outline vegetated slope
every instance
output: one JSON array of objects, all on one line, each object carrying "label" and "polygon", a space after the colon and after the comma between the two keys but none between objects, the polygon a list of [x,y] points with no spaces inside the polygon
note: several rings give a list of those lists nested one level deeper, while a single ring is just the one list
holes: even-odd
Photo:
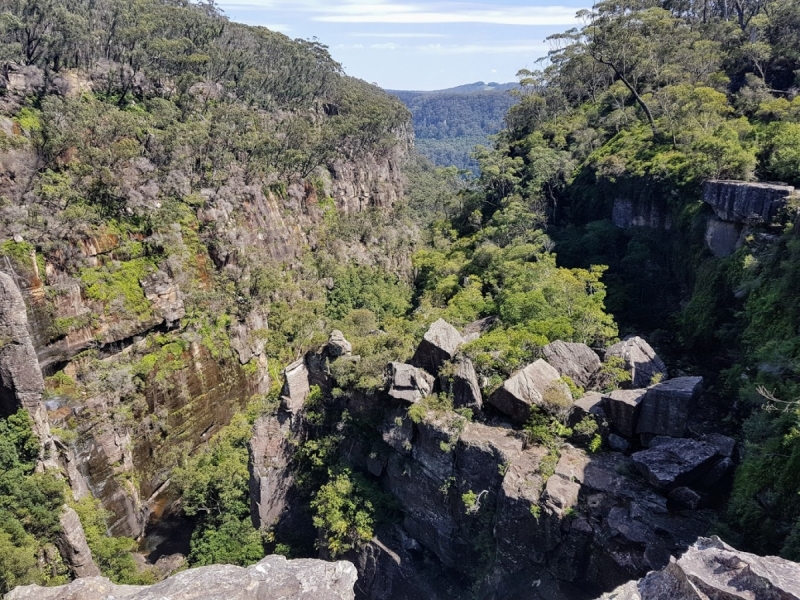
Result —
[{"label": "vegetated slope", "polygon": [[490,136],[499,132],[503,127],[503,119],[507,111],[517,101],[510,92],[518,85],[477,82],[449,89],[427,92],[389,90],[404,102],[412,113],[418,151],[439,166],[456,166],[460,169],[476,170],[477,163],[470,157],[476,145],[488,145]]},{"label": "vegetated slope", "polygon": [[712,379],[719,402],[716,422],[727,422],[746,444],[744,463],[738,473],[726,521],[726,534],[734,545],[800,559],[800,481],[798,477],[798,351],[796,271],[797,261],[796,205],[759,227],[751,220],[736,224],[739,246],[727,259],[713,256],[703,243],[708,224],[716,218],[701,196],[702,182],[711,179],[756,179],[800,185],[800,100],[798,88],[800,6],[791,0],[739,4],[727,13],[722,5],[706,10],[644,0],[619,3],[601,2],[588,15],[591,25],[556,37],[560,47],[550,54],[550,67],[523,77],[523,98],[506,116],[507,127],[494,150],[480,157],[481,184],[487,193],[466,204],[461,222],[464,230],[485,225],[497,208],[527,210],[534,205],[548,214],[559,263],[574,268],[606,263],[607,305],[626,332],[657,330],[654,337],[685,367],[702,367]]},{"label": "vegetated slope", "polygon": [[[406,202],[398,201],[406,110],[380,91],[342,76],[321,47],[223,21],[210,7],[161,2],[27,5],[3,3],[3,49],[13,53],[3,69],[3,264],[25,293],[38,352],[47,372],[50,415],[63,446],[73,448],[84,475],[111,514],[111,531],[137,537],[174,492],[191,527],[190,564],[251,563],[267,553],[358,557],[378,528],[398,523],[458,522],[459,536],[435,548],[423,526],[400,544],[446,584],[501,589],[488,570],[523,557],[535,562],[525,594],[547,558],[524,545],[498,547],[486,488],[425,475],[451,472],[463,430],[493,434],[492,413],[456,412],[447,392],[392,414],[386,396],[386,363],[409,360],[430,323],[441,317],[458,327],[488,316],[482,335],[463,348],[485,396],[557,339],[605,347],[619,334],[606,302],[628,327],[671,327],[678,336],[657,335],[681,359],[721,358],[729,376],[716,379],[717,396],[751,398],[756,384],[772,385],[778,398],[793,398],[797,372],[795,235],[790,226],[770,240],[756,235],[728,260],[713,259],[701,245],[705,217],[698,187],[708,177],[796,178],[797,99],[792,96],[799,16],[796,3],[779,0],[765,6],[736,5],[742,14],[663,8],[655,2],[600,3],[587,30],[568,33],[546,72],[527,76],[523,101],[511,110],[496,148],[480,152],[481,176],[469,186],[454,173],[417,160],[406,164]],[[797,512],[797,410],[791,403],[785,411],[756,410],[743,431],[747,451],[727,520],[731,536],[758,548],[795,556]],[[597,451],[598,426],[567,427],[558,402],[510,435],[536,455],[520,517],[556,545],[576,514],[547,505],[542,486],[555,471],[566,439]],[[12,494],[4,493],[2,507],[15,506],[0,541],[14,559],[3,564],[6,586],[69,574],[48,551],[55,527]],[[282,463],[267,464],[291,510],[255,528],[253,495],[254,427]],[[120,582],[147,577],[130,560],[131,539],[106,537],[95,506],[83,520],[99,565]],[[16,416],[0,433],[9,485],[34,477],[27,422]],[[608,219],[616,200],[660,202],[672,229],[618,230]],[[291,374],[314,363],[325,375],[293,402]],[[510,466],[491,450],[486,470],[458,468],[496,485]],[[321,349],[334,328],[352,342],[351,354],[333,361]],[[405,515],[384,476],[390,449],[394,478],[430,488],[406,487]],[[437,557],[452,560],[455,539],[463,577],[455,581],[435,571]],[[581,578],[569,547],[564,547],[565,578]],[[614,387],[626,375],[611,363],[605,370]],[[41,505],[59,499],[45,480]],[[458,368],[450,363],[436,373],[446,382]],[[48,35],[28,43],[42,21]],[[609,465],[608,475],[622,478],[623,465]],[[292,362],[284,391],[279,372]],[[516,575],[496,571],[511,586]],[[442,503],[450,520],[437,520]]]},{"label": "vegetated slope", "polygon": [[[400,168],[409,150],[410,115],[400,102],[378,89],[344,75],[322,45],[227,21],[210,5],[168,0],[69,2],[0,1],[0,267],[24,293],[35,350],[47,378],[46,401],[59,445],[66,481],[37,474],[30,459],[30,424],[20,415],[1,430],[4,474],[0,494],[1,593],[15,584],[64,580],[75,566],[62,563],[52,545],[58,531],[58,511],[68,482],[97,564],[114,580],[133,583],[153,578],[150,568],[140,572],[129,553],[145,530],[150,514],[170,502],[163,496],[172,469],[229,422],[248,402],[258,406],[270,389],[278,370],[327,332],[331,311],[347,312],[354,298],[385,316],[405,312],[410,296],[408,276],[417,227],[395,208],[404,192]],[[264,552],[245,505],[215,538],[237,547],[219,561],[255,561]],[[17,408],[3,390],[3,418]]]}]

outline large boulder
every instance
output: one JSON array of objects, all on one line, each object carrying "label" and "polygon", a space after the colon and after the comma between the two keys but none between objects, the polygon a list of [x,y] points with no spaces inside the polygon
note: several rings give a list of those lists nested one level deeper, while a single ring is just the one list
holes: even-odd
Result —
[{"label": "large boulder", "polygon": [[59,520],[61,528],[57,542],[59,550],[67,565],[76,577],[91,577],[100,576],[101,572],[94,562],[80,519],[75,510],[65,504]]},{"label": "large boulder", "polygon": [[282,556],[269,556],[247,569],[231,565],[216,565],[187,570],[151,586],[131,586],[114,584],[104,577],[91,577],[78,579],[65,586],[45,588],[34,585],[18,587],[5,596],[7,600],[107,600],[111,598],[131,600],[280,600],[353,600],[355,596],[353,590],[357,577],[356,567],[348,561],[329,562],[313,559],[288,560]]},{"label": "large boulder", "polygon": [[431,325],[417,349],[411,362],[415,366],[422,368],[434,375],[438,375],[440,368],[448,361],[452,360],[456,355],[460,346],[464,344],[464,339],[457,329],[441,318]]},{"label": "large boulder", "polygon": [[763,557],[736,550],[716,537],[699,539],[677,560],[673,558],[664,569],[650,573],[640,581],[632,581],[602,596],[602,600],[705,600],[709,598],[722,599],[800,599],[800,564],[773,556]]},{"label": "large boulder", "polygon": [[688,485],[710,470],[723,458],[717,446],[707,442],[698,440],[663,437],[657,437],[652,440],[649,449],[634,453],[631,457],[634,465],[653,487],[659,490],[667,492],[677,487]]},{"label": "large boulder", "polygon": [[327,345],[327,351],[331,357],[350,356],[352,352],[352,344],[345,338],[343,333],[339,330],[333,330],[330,335]]},{"label": "large boulder", "polygon": [[282,408],[294,415],[301,410],[310,392],[309,372],[304,359],[299,359],[284,369],[284,382],[281,394],[281,398]]},{"label": "large boulder", "polygon": [[631,386],[635,388],[643,388],[651,385],[658,378],[664,379],[667,375],[666,366],[650,345],[643,338],[636,336],[631,336],[612,346],[606,352],[606,361],[610,357],[616,357],[622,359],[631,376]]},{"label": "large boulder", "polygon": [[455,408],[468,408],[474,410],[481,410],[483,402],[479,383],[476,371],[472,362],[469,358],[463,356],[456,359],[456,370],[452,383],[453,399]]},{"label": "large boulder", "polygon": [[661,435],[675,437],[683,437],[686,431],[690,412],[702,391],[703,377],[680,377],[654,386],[648,389],[641,406],[641,410],[636,431],[641,434]]},{"label": "large boulder", "polygon": [[601,370],[601,362],[597,354],[585,344],[564,342],[559,340],[545,346],[542,351],[545,360],[558,371],[561,376],[567,376],[578,386],[586,389],[592,386],[596,374]]},{"label": "large boulder", "polygon": [[388,393],[390,397],[411,404],[415,403],[431,394],[435,380],[432,374],[408,364],[393,362],[387,366],[387,378],[389,386]]},{"label": "large boulder", "polygon": [[713,180],[704,182],[703,193],[703,200],[712,207],[717,217],[724,221],[754,225],[760,225],[769,224],[775,221],[795,190],[792,186],[736,181],[719,181]]},{"label": "large boulder", "polygon": [[558,371],[546,362],[540,359],[517,372],[510,378],[488,398],[487,402],[519,424],[523,424],[528,421],[531,415],[531,407],[535,405],[549,410],[567,408],[572,404],[571,394],[568,388],[560,378]]},{"label": "large boulder", "polygon": [[637,426],[643,402],[647,394],[647,390],[640,389],[632,390],[616,390],[602,397],[603,407],[605,413],[616,432],[623,436],[630,438],[634,437],[637,431]]}]

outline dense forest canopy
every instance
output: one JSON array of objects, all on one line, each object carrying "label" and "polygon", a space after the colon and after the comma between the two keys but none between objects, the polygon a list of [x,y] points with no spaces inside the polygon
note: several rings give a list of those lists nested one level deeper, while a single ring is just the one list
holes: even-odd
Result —
[{"label": "dense forest canopy", "polygon": [[487,84],[477,83],[446,90],[428,92],[388,91],[403,101],[412,114],[417,151],[438,166],[455,166],[463,170],[477,171],[477,163],[471,155],[477,145],[489,145],[489,139],[503,128],[503,119],[509,108],[515,104],[517,98],[510,92],[518,86],[514,84]]}]

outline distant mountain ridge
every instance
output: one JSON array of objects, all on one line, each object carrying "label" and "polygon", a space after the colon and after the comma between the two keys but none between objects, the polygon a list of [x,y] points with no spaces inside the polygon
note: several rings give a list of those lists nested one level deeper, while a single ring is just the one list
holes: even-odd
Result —
[{"label": "distant mountain ridge", "polygon": [[418,150],[436,164],[442,166],[454,165],[462,169],[477,171],[477,164],[470,156],[476,145],[489,145],[491,136],[503,129],[505,113],[518,101],[510,92],[519,84],[480,81],[447,89],[430,91],[416,91],[386,90],[391,94],[397,96],[412,112]]},{"label": "distant mountain ridge", "polygon": [[514,82],[504,83],[477,81],[477,82],[439,90],[432,90],[428,91],[420,90],[386,90],[387,92],[400,97],[404,95],[452,94],[467,94],[477,92],[506,92],[518,87],[518,83]]}]

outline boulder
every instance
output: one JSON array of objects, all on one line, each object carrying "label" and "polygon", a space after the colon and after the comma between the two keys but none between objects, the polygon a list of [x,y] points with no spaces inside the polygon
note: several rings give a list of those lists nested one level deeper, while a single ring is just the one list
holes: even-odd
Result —
[{"label": "boulder", "polygon": [[664,569],[650,573],[640,581],[630,582],[602,596],[602,600],[704,600],[708,598],[731,599],[800,599],[800,564],[773,556],[763,557],[736,550],[716,537],[697,539],[679,559],[672,558]]},{"label": "boulder", "polygon": [[556,514],[562,515],[567,511],[574,508],[578,503],[578,498],[581,487],[579,483],[571,481],[557,475],[552,475],[546,482],[544,495],[545,505]]},{"label": "boulder", "polygon": [[498,321],[498,317],[494,316],[489,316],[473,322],[464,327],[462,331],[462,336],[464,337],[465,343],[479,338],[484,333],[488,332]]},{"label": "boulder", "polygon": [[344,336],[342,332],[338,330],[333,330],[330,335],[327,345],[327,349],[328,353],[331,357],[348,356],[352,355],[352,345]]},{"label": "boulder", "polygon": [[65,504],[59,519],[61,527],[57,543],[60,552],[66,564],[75,577],[91,577],[100,576],[101,572],[94,562],[80,519],[75,510]]},{"label": "boulder", "polygon": [[560,451],[560,457],[555,469],[554,474],[567,480],[583,484],[585,477],[585,471],[590,459],[583,451],[567,444],[562,447]]},{"label": "boulder", "polygon": [[681,437],[685,434],[690,411],[697,400],[702,389],[703,377],[679,377],[649,388],[642,402],[636,432],[642,434],[648,434]]},{"label": "boulder", "polygon": [[698,509],[702,501],[702,497],[695,491],[687,487],[683,486],[674,489],[670,492],[669,497],[680,504],[692,510]]},{"label": "boulder", "polygon": [[597,354],[585,344],[564,342],[559,340],[547,345],[542,349],[545,360],[558,371],[561,376],[567,376],[579,387],[586,389],[591,387],[595,376],[601,368],[601,362]]},{"label": "boulder", "polygon": [[637,452],[632,455],[633,464],[652,486],[662,491],[670,491],[677,487],[684,486],[690,484],[703,474],[711,470],[721,457],[717,448],[710,444],[699,440],[661,437],[657,437],[652,440],[650,449]]},{"label": "boulder", "polygon": [[431,325],[417,349],[410,363],[425,370],[434,375],[438,375],[439,371],[445,362],[452,360],[456,355],[460,346],[464,343],[464,339],[457,329],[441,318]]},{"label": "boulder", "polygon": [[387,377],[389,385],[388,395],[393,398],[411,404],[415,403],[431,394],[435,380],[432,374],[408,364],[393,362],[387,366]]},{"label": "boulder", "polygon": [[617,433],[628,438],[634,437],[637,431],[637,425],[643,401],[647,394],[647,390],[641,389],[633,390],[616,390],[602,397],[604,411],[612,426]]},{"label": "boulder", "polygon": [[630,443],[623,437],[613,433],[608,436],[608,445],[614,450],[621,453],[627,452],[630,448]]},{"label": "boulder", "polygon": [[572,403],[571,394],[567,386],[560,379],[559,373],[545,361],[540,359],[514,374],[498,389],[488,398],[487,402],[508,416],[516,423],[523,424],[529,420],[531,413],[531,407],[535,405],[549,409],[568,408]]},{"label": "boulder", "polygon": [[469,358],[462,356],[456,359],[457,368],[453,380],[452,386],[454,406],[456,408],[468,408],[474,411],[478,411],[482,409],[482,396],[478,379],[473,363]]},{"label": "boulder", "polygon": [[589,392],[580,398],[574,401],[569,418],[569,425],[573,426],[588,416],[592,416],[597,420],[601,422],[607,418],[604,410],[602,401],[603,395],[597,392]]},{"label": "boulder", "polygon": [[736,181],[711,180],[704,183],[703,192],[703,200],[712,207],[717,217],[723,221],[753,225],[761,225],[770,224],[776,221],[782,209],[786,206],[788,199],[795,191],[792,186]]},{"label": "boulder", "polygon": [[301,410],[310,391],[309,372],[306,366],[304,359],[299,359],[284,369],[284,383],[281,394],[281,398],[282,408],[292,414],[296,414]]},{"label": "boulder", "polygon": [[606,361],[610,357],[616,357],[622,359],[631,376],[631,386],[635,388],[644,388],[650,386],[657,377],[666,378],[667,372],[665,364],[645,340],[637,336],[631,336],[612,346],[606,352]]},{"label": "boulder", "polygon": [[151,586],[131,586],[114,584],[104,577],[89,577],[75,580],[69,585],[45,588],[34,585],[18,587],[5,596],[7,600],[106,600],[110,598],[133,600],[246,600],[353,600],[355,596],[353,590],[357,577],[356,567],[348,561],[329,562],[313,559],[301,559],[289,560],[282,556],[269,556],[248,568],[226,565],[215,565],[183,571]]}]

